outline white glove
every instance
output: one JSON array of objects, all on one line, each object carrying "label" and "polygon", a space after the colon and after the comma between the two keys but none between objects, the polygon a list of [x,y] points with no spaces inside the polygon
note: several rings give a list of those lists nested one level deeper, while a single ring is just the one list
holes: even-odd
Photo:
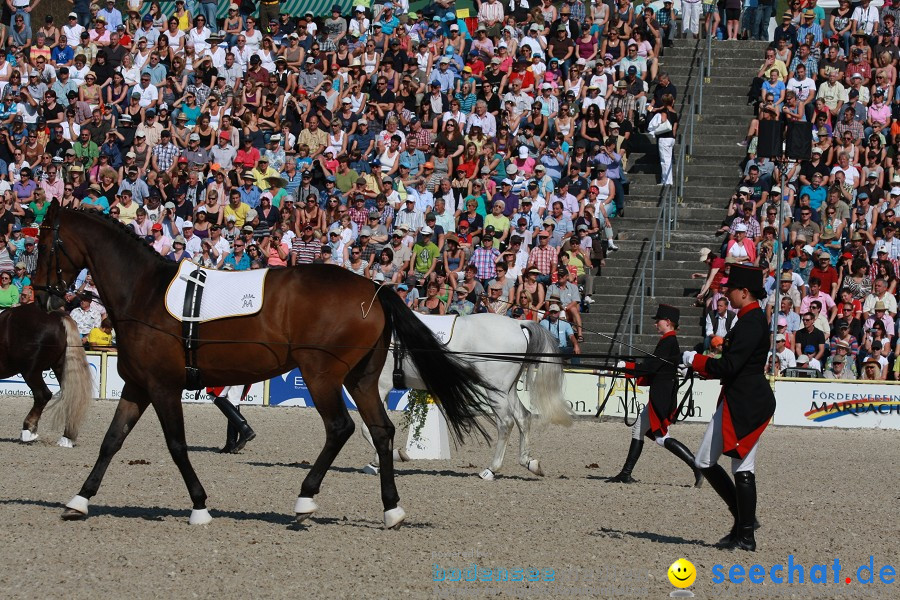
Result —
[{"label": "white glove", "polygon": [[677,370],[679,377],[684,378],[688,375],[689,367],[685,365],[682,365],[677,368]]},{"label": "white glove", "polygon": [[694,357],[697,355],[697,351],[685,351],[682,358],[682,362],[684,365],[691,366],[693,362]]}]

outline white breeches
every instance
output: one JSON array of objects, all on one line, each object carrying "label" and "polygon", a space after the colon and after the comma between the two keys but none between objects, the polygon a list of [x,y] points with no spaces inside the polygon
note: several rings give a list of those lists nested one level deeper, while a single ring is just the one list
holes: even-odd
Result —
[{"label": "white breeches", "polygon": [[[706,430],[700,446],[695,457],[695,464],[699,469],[707,468],[717,463],[722,453],[723,446],[722,423],[722,415],[723,405],[720,404]],[[733,457],[731,467],[732,473],[743,471],[755,472],[755,458],[759,444],[758,441],[743,459]]]}]

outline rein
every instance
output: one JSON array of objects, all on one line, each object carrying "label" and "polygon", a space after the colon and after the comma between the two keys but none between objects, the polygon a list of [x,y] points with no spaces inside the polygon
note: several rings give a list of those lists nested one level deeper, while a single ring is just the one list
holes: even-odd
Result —
[{"label": "rein", "polygon": [[52,230],[53,234],[53,242],[50,248],[48,259],[49,270],[55,270],[57,281],[52,284],[48,281],[43,285],[33,284],[34,290],[45,291],[51,295],[66,301],[66,293],[69,287],[63,276],[60,258],[60,254],[64,255],[71,265],[75,265],[74,261],[68,253],[59,234],[60,224],[60,213],[57,209],[53,224],[50,228],[42,223],[38,230]]}]

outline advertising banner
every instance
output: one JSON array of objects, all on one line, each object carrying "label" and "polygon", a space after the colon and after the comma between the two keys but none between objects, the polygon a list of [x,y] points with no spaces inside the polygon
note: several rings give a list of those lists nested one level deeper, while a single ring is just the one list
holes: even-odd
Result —
[{"label": "advertising banner", "polygon": [[[121,398],[124,382],[118,372],[118,358],[116,354],[108,354],[106,362],[105,393],[103,397],[117,400]],[[253,384],[241,405],[265,405],[265,382],[258,382]],[[182,390],[182,402],[189,403],[211,403],[211,398],[202,389],[199,396],[196,391]],[[240,388],[237,393],[241,394],[243,386],[237,386]]]},{"label": "advertising banner", "polygon": [[[313,407],[312,397],[298,368],[293,370],[269,381],[269,400],[268,404],[272,406]],[[342,388],[342,394],[346,405],[349,410],[356,410],[356,406],[346,390]]]},{"label": "advertising banner", "polygon": [[[32,392],[21,376],[17,374],[11,377],[4,379],[0,379],[0,396],[31,396]],[[87,359],[91,374],[92,384],[92,395],[95,399],[101,397],[101,385],[103,356],[99,353],[95,354],[88,354]],[[52,393],[55,394],[59,392],[59,382],[52,370],[48,370],[43,373],[43,379]]]},{"label": "advertising banner", "polygon": [[773,422],[777,425],[816,427],[900,429],[900,386],[888,385],[874,385],[870,382],[831,382],[822,379],[803,381],[776,381],[775,390],[777,404]]},{"label": "advertising banner", "polygon": [[[623,418],[627,416],[629,423],[639,416],[648,400],[648,387],[636,386],[636,393],[629,392],[627,402],[625,391],[626,384],[624,377],[604,377],[599,380],[600,402],[606,397],[608,386],[612,385],[612,392],[604,410],[604,416]],[[678,420],[690,422],[709,422],[717,406],[717,400],[722,387],[718,381],[695,378],[693,386],[693,410],[689,411],[687,405],[683,408]],[[686,385],[680,389],[678,395],[679,406],[687,389]]]}]

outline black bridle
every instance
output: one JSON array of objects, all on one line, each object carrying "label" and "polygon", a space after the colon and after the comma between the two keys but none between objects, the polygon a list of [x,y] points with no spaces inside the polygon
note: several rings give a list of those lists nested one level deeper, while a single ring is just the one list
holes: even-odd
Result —
[{"label": "black bridle", "polygon": [[[45,285],[33,285],[34,289],[40,291],[44,291],[65,301],[69,285],[65,280],[63,276],[60,258],[61,254],[65,256],[72,266],[76,264],[67,251],[59,234],[60,224],[60,218],[59,209],[57,209],[52,226],[48,226],[42,223],[38,230],[51,230],[53,233],[53,242],[49,250],[48,263],[48,280]],[[51,270],[55,270],[56,276],[56,283],[50,283],[49,279]]]}]

